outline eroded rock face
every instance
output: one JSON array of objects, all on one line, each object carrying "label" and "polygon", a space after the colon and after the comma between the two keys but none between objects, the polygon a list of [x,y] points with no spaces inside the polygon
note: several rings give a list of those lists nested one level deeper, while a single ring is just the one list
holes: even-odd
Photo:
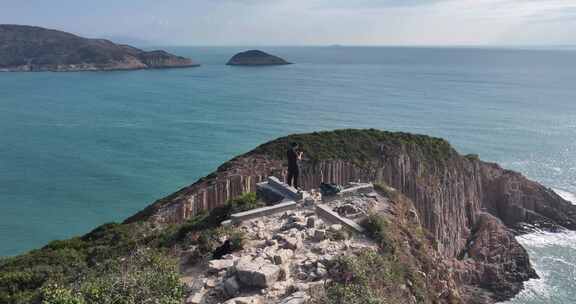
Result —
[{"label": "eroded rock face", "polygon": [[[529,180],[518,173],[504,169],[495,164],[484,162],[474,157],[461,156],[443,140],[423,136],[367,130],[343,130],[291,136],[279,139],[259,147],[255,150],[232,160],[220,167],[217,172],[178,192],[157,202],[129,220],[147,219],[161,223],[179,223],[205,209],[211,209],[244,192],[254,191],[257,183],[272,175],[282,178],[285,174],[285,149],[291,141],[310,142],[309,146],[304,146],[306,156],[313,160],[304,164],[301,173],[301,183],[305,189],[317,188],[322,182],[345,184],[352,181],[373,182],[382,182],[397,189],[413,201],[415,209],[414,217],[430,232],[437,242],[439,252],[444,259],[457,259],[467,247],[471,253],[459,263],[467,263],[461,282],[474,284],[495,293],[502,298],[516,293],[524,280],[533,277],[533,270],[529,263],[527,254],[515,240],[508,228],[518,228],[524,222],[551,229],[563,228],[576,229],[576,207],[540,184]],[[499,247],[500,254],[484,254],[480,249],[470,245],[470,239],[477,239],[494,251],[496,244],[485,239],[491,235],[497,235],[506,240],[508,245]],[[491,285],[491,269],[504,270],[508,274],[500,276],[503,288]],[[486,212],[501,221],[486,220]],[[362,158],[355,159],[353,153],[360,154]],[[334,141],[337,145],[329,146]],[[358,145],[360,139],[365,141]]]},{"label": "eroded rock face", "polygon": [[27,71],[92,71],[115,70],[127,70],[161,68],[190,67],[199,65],[187,58],[173,55],[163,51],[154,51],[148,52],[126,45],[119,45],[105,39],[87,39],[69,33],[37,27],[16,25],[0,25],[0,71],[22,72]]},{"label": "eroded rock face", "polygon": [[291,63],[279,57],[257,50],[251,50],[242,52],[235,55],[228,61],[227,65],[242,66],[259,66],[282,65],[287,65]]},{"label": "eroded rock face", "polygon": [[516,240],[513,233],[503,225],[499,219],[487,213],[479,214],[478,220],[466,247],[459,258],[462,262],[457,269],[461,282],[468,284],[481,286],[495,293],[495,300],[506,300],[518,293],[522,288],[524,281],[538,277],[535,270],[531,267],[527,252]]}]

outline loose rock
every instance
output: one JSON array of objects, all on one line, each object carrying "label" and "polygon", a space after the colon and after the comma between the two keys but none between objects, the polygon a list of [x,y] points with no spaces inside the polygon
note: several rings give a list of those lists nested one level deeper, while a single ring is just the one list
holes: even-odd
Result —
[{"label": "loose rock", "polygon": [[279,275],[280,269],[278,266],[268,263],[249,262],[241,261],[236,266],[237,276],[241,284],[246,286],[262,288],[266,288],[270,286],[277,281]]}]

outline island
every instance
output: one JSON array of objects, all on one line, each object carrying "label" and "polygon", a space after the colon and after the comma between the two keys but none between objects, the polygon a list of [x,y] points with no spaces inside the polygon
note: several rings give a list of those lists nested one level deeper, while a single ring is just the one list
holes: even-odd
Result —
[{"label": "island", "polygon": [[188,58],[180,57],[161,50],[145,51],[128,45],[116,44],[106,39],[88,39],[66,32],[33,26],[19,25],[0,25],[0,72],[22,72],[45,71],[60,72],[83,71],[104,71],[194,67],[199,65]]},{"label": "island", "polygon": [[[515,172],[482,160],[476,155],[461,155],[444,139],[423,135],[368,129],[343,129],[285,136],[264,144],[223,164],[209,175],[150,205],[121,223],[104,224],[83,236],[52,242],[40,249],[14,257],[0,259],[0,303],[112,303],[109,299],[138,299],[143,303],[322,303],[446,303],[494,303],[512,298],[521,291],[526,281],[538,277],[527,252],[514,236],[536,230],[556,231],[576,230],[576,207],[549,189]],[[286,150],[292,142],[298,142],[306,157],[301,166],[301,192],[282,183],[287,171]],[[337,193],[324,193],[325,185],[339,185]]]},{"label": "island", "polygon": [[281,58],[267,53],[259,50],[250,50],[248,51],[242,52],[235,55],[228,61],[227,65],[236,66],[260,66],[283,65],[287,65],[291,63]]}]

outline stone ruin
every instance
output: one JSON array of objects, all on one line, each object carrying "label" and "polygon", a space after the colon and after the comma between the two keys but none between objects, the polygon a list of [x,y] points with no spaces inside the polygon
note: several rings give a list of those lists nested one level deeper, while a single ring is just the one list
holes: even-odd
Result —
[{"label": "stone ruin", "polygon": [[277,303],[282,304],[304,304],[310,299],[310,294],[323,288],[329,280],[329,262],[341,255],[352,255],[369,248],[377,251],[377,245],[363,234],[363,228],[357,224],[372,210],[385,208],[388,203],[387,199],[374,192],[372,184],[352,184],[333,197],[324,197],[317,191],[301,192],[271,177],[265,182],[258,185],[259,196],[273,205],[233,215],[231,220],[224,222],[223,225],[234,225],[246,234],[246,243],[243,250],[226,255],[222,259],[212,260],[205,265],[198,265],[184,271],[183,282],[188,286],[189,295],[185,304],[249,304]]}]

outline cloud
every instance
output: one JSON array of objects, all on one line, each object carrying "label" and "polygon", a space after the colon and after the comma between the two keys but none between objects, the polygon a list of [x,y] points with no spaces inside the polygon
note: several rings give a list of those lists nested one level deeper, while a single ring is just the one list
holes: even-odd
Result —
[{"label": "cloud", "polygon": [[357,0],[353,1],[347,0],[331,0],[327,1],[310,1],[313,2],[319,2],[317,6],[318,8],[331,9],[381,9],[399,7],[429,6],[442,1],[447,1],[445,0]]},{"label": "cloud", "polygon": [[246,45],[300,45],[304,44],[409,45],[499,44],[504,43],[563,44],[576,43],[576,4],[576,0],[192,0],[174,0],[170,1],[144,0],[102,1],[87,3],[70,0],[60,0],[61,4],[57,6],[43,0],[0,0],[8,2],[0,12],[1,22],[32,24],[57,28],[91,36],[125,36],[139,38],[163,44]]}]

